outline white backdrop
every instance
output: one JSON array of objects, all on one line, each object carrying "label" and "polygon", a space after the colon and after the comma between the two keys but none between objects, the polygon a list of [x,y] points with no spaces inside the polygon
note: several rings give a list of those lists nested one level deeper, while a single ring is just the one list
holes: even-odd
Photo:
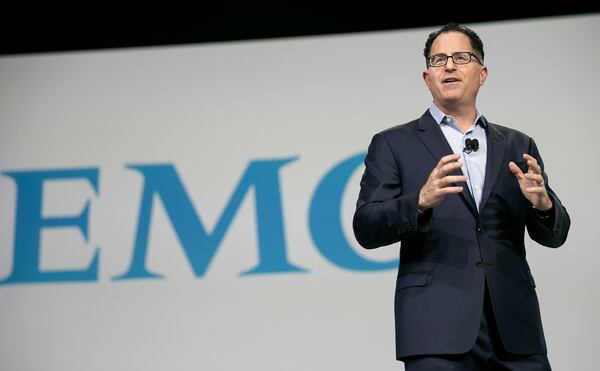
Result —
[{"label": "white backdrop", "polygon": [[[217,44],[0,57],[0,173],[0,280],[6,280],[14,269],[17,186],[10,172],[91,168],[98,172],[97,191],[84,179],[46,181],[43,186],[42,216],[77,216],[89,201],[87,240],[73,227],[41,229],[39,272],[85,270],[98,252],[98,278],[90,282],[0,283],[0,370],[306,370],[310,369],[377,370],[402,370],[394,355],[393,302],[396,269],[368,272],[343,269],[322,255],[310,233],[309,212],[314,191],[333,166],[366,150],[373,133],[422,115],[431,99],[420,76],[425,64],[421,53],[430,28],[411,30]],[[528,243],[528,258],[536,280],[551,362],[556,370],[597,370],[600,301],[598,293],[600,250],[596,222],[600,204],[597,189],[600,128],[597,115],[600,98],[599,49],[600,19],[598,15],[469,25],[483,38],[490,75],[480,93],[478,109],[491,121],[516,128],[534,137],[544,159],[551,184],[571,214],[572,225],[568,242],[557,251]],[[146,269],[164,276],[159,279],[113,280],[127,271],[132,259],[145,178],[127,165],[165,164],[173,166],[208,234],[213,229],[250,162],[298,157],[279,169],[287,261],[307,271],[240,275],[259,264],[254,191],[248,191],[203,277],[195,276],[160,198],[155,195],[148,236]],[[388,261],[397,258],[399,244],[371,251],[362,251],[352,237],[351,221],[363,167],[357,167],[342,196],[341,215],[345,236],[356,253],[371,261]]]}]

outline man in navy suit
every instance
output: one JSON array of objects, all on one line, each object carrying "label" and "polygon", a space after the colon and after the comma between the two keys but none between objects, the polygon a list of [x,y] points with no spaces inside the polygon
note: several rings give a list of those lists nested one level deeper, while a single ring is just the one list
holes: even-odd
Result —
[{"label": "man in navy suit", "polygon": [[375,135],[369,147],[353,224],[356,239],[364,248],[371,249],[401,241],[400,258],[395,297],[396,357],[404,362],[407,371],[435,370],[550,370],[534,279],[527,263],[524,241],[525,228],[533,240],[544,246],[559,247],[565,242],[570,225],[569,215],[557,196],[549,186],[542,159],[532,138],[518,131],[489,122],[476,108],[476,99],[479,88],[485,83],[488,71],[484,63],[483,43],[477,34],[464,26],[450,23],[430,35],[425,45],[426,69],[422,75],[434,101],[419,119],[386,130]]}]

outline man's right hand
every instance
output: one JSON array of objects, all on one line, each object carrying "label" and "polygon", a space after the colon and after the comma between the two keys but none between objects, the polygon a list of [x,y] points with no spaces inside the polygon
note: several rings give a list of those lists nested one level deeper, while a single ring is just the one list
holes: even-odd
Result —
[{"label": "man's right hand", "polygon": [[418,208],[422,211],[432,208],[440,204],[444,197],[449,194],[459,193],[463,191],[463,186],[447,186],[451,183],[465,182],[468,178],[464,175],[458,176],[453,176],[448,174],[462,167],[462,163],[458,162],[461,156],[460,154],[452,154],[443,157],[438,163],[429,176],[426,182],[419,192]]}]

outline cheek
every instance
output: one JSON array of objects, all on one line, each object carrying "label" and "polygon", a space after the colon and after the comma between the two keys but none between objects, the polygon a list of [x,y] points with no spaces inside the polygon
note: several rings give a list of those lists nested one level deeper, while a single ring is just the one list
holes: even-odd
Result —
[{"label": "cheek", "polygon": [[433,78],[432,80],[431,76],[427,76],[424,80],[427,87],[430,91],[434,88],[433,85]]},{"label": "cheek", "polygon": [[431,81],[430,82],[431,86],[430,87],[431,89],[429,90],[441,91],[442,89],[442,85],[441,81],[435,80]]},{"label": "cheek", "polygon": [[469,90],[475,90],[479,89],[480,85],[481,85],[481,81],[478,74],[475,76],[470,76],[466,84]]}]

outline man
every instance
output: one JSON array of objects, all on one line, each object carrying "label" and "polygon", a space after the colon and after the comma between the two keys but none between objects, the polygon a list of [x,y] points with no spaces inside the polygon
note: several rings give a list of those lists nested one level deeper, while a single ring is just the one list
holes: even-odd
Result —
[{"label": "man", "polygon": [[486,80],[488,70],[484,63],[483,43],[476,33],[466,27],[451,23],[430,35],[425,45],[426,69],[422,75],[434,101],[419,119],[386,130],[373,136],[365,161],[366,166],[353,223],[355,235],[360,244],[368,250],[401,241],[400,258],[395,297],[396,357],[405,363],[406,370],[550,370],[534,280],[525,257],[524,235],[525,227],[531,238],[544,246],[559,247],[565,242],[570,224],[568,213],[548,184],[542,160],[533,139],[520,132],[489,122],[476,108],[477,92]]}]

